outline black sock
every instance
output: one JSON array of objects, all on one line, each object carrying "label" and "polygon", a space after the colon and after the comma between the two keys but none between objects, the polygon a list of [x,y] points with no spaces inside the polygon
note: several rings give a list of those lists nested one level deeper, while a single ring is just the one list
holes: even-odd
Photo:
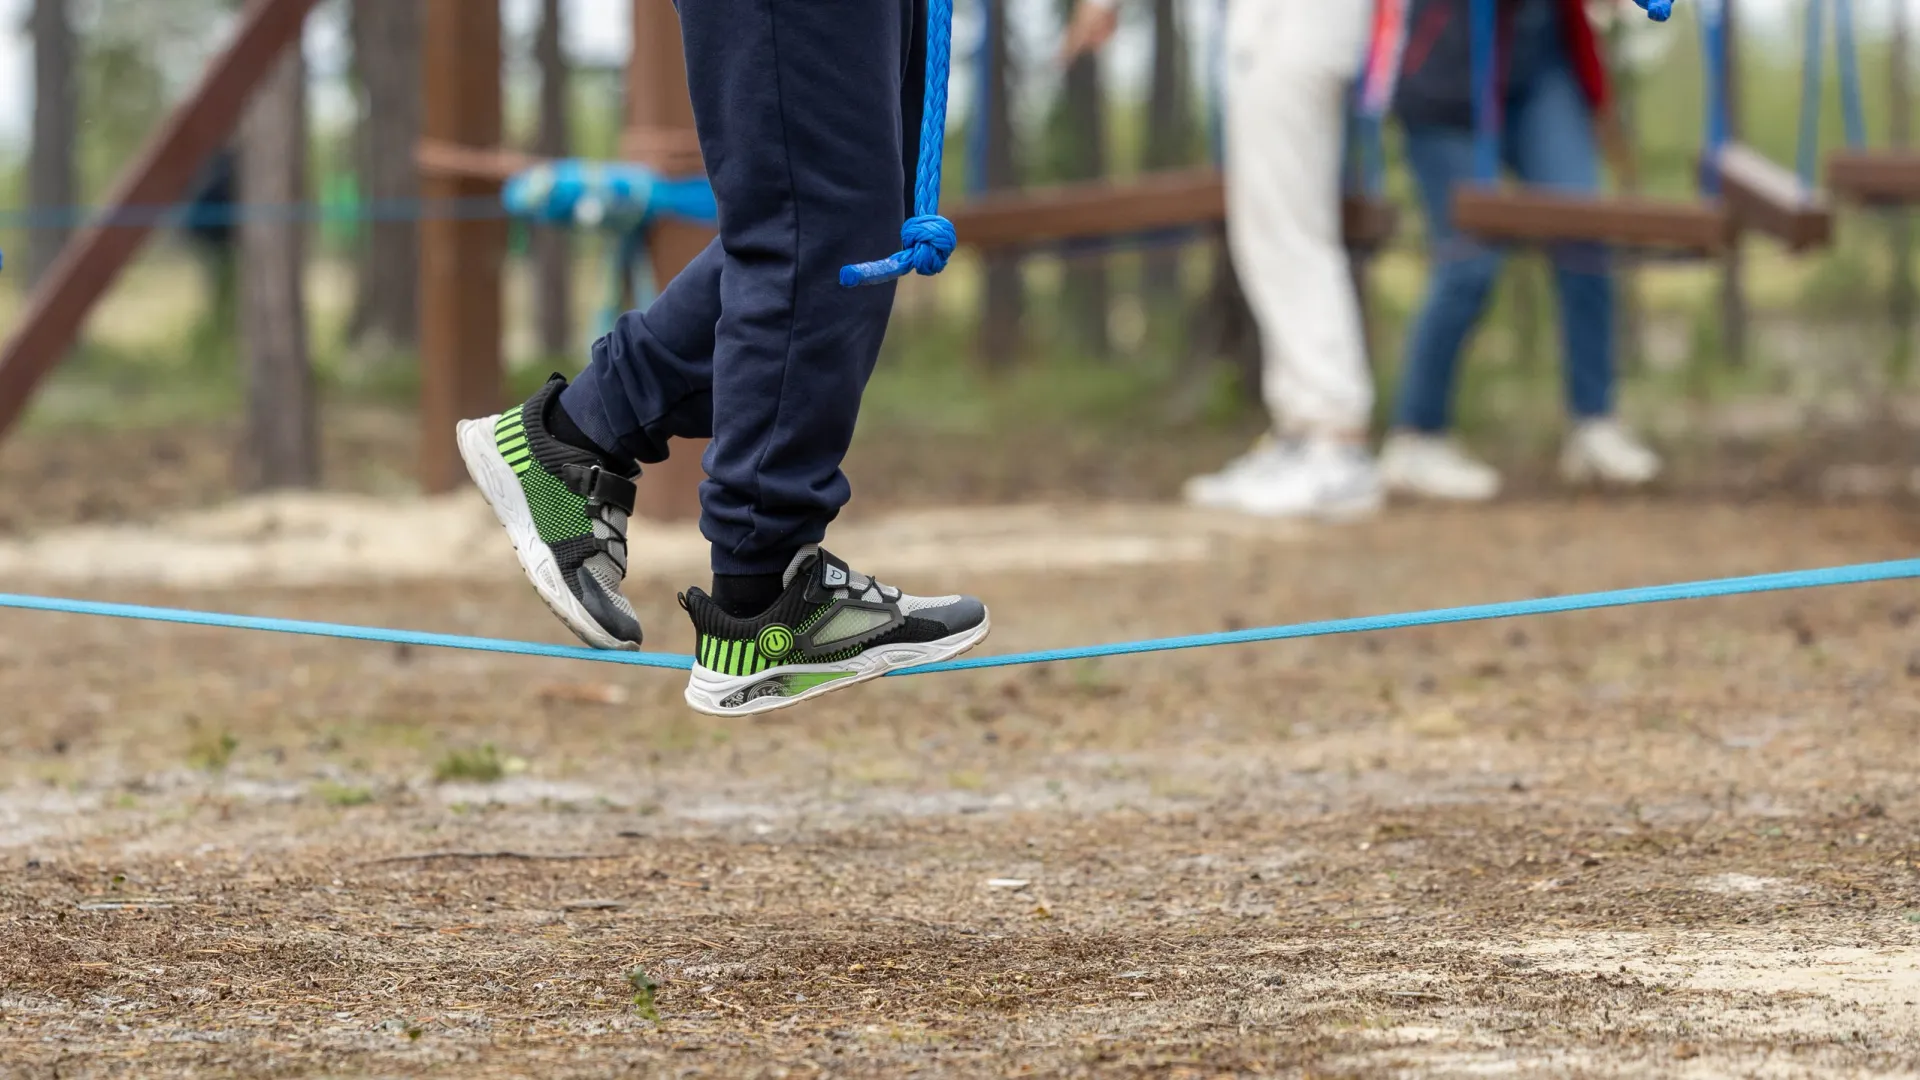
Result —
[{"label": "black sock", "polygon": [[763,614],[775,604],[785,590],[782,573],[742,575],[730,575],[714,573],[712,596],[718,606],[735,618],[752,618]]},{"label": "black sock", "polygon": [[602,447],[586,435],[561,403],[561,394],[554,394],[548,402],[544,421],[550,435],[569,446],[595,454],[601,458],[603,467],[620,475],[629,476],[636,472],[633,461],[622,461],[619,455]]}]

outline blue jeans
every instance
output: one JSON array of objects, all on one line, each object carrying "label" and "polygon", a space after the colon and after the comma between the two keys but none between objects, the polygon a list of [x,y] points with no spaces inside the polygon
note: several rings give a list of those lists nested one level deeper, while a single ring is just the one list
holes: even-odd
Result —
[{"label": "blue jeans", "polygon": [[[1468,129],[1410,125],[1406,131],[1406,152],[1419,189],[1428,226],[1430,278],[1424,302],[1410,333],[1395,420],[1396,427],[1436,434],[1448,429],[1456,370],[1466,340],[1483,314],[1504,257],[1502,250],[1460,233],[1452,222],[1451,201],[1456,187],[1474,180],[1474,138]],[[1504,162],[1525,184],[1584,194],[1599,190],[1600,167],[1589,105],[1569,66],[1562,60],[1547,65],[1511,94],[1506,104],[1500,150]],[[1607,250],[1598,244],[1570,243],[1551,246],[1550,253],[1559,303],[1568,405],[1576,419],[1610,415],[1614,388],[1614,294]]]}]

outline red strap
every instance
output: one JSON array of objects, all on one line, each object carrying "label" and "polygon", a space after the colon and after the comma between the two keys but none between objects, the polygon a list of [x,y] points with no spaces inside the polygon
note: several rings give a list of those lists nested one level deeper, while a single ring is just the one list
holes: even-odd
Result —
[{"label": "red strap", "polygon": [[1610,105],[1610,85],[1597,34],[1588,17],[1584,0],[1562,0],[1566,45],[1578,79],[1596,113],[1604,112]]}]

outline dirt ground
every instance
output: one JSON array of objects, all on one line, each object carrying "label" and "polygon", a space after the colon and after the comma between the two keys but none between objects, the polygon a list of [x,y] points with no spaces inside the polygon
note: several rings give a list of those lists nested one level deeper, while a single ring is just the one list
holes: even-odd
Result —
[{"label": "dirt ground", "polygon": [[[669,673],[0,610],[0,1076],[1137,1076],[1298,1075],[1882,1076],[1920,1073],[1920,599],[1912,584],[1891,584],[1053,666],[898,679],[758,722],[715,723],[687,713]],[[881,567],[894,539],[954,529],[956,560],[918,559],[902,585],[979,590],[994,605],[997,652],[1899,557],[1913,553],[1920,519],[1889,505],[1668,500],[1535,500],[1474,512],[1405,510],[1347,529],[1252,528],[1138,504],[855,518],[845,555]],[[556,641],[566,639],[530,592],[498,561],[460,575],[279,585],[269,560],[222,586],[61,581],[60,591],[123,600]],[[686,571],[637,552],[634,592],[659,649],[687,645],[671,595]],[[1033,544],[993,547],[994,521],[1017,521]],[[656,984],[651,1010],[636,1004],[635,978]]]}]

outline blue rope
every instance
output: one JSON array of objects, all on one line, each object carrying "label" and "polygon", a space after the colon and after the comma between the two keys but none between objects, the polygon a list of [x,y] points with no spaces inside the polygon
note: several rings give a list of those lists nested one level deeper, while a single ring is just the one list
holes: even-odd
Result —
[{"label": "blue rope", "polygon": [[939,214],[950,66],[953,0],[929,0],[926,85],[916,180],[914,214],[902,227],[903,250],[886,259],[842,267],[839,283],[848,287],[882,284],[912,273],[930,276],[942,272],[958,243],[953,223]]},{"label": "blue rope", "polygon": [[1703,194],[1714,197],[1720,194],[1721,180],[1718,164],[1720,153],[1731,139],[1731,116],[1729,92],[1728,44],[1725,23],[1725,4],[1732,0],[1705,0],[1700,6],[1700,34],[1706,82],[1707,107],[1706,112],[1705,149],[1700,166],[1699,186]]},{"label": "blue rope", "polygon": [[1866,138],[1863,102],[1852,11],[1852,0],[1836,0],[1836,47],[1841,81],[1843,116],[1849,149],[1858,149],[1864,146]]},{"label": "blue rope", "polygon": [[[1720,597],[1920,578],[1920,558],[1629,589],[1177,637],[1160,638],[956,660],[899,671],[898,676],[1015,666],[1358,633]],[[690,670],[693,658],[680,654],[608,651],[540,643],[33,596],[0,594],[0,608],[71,614],[606,663],[674,670]]]},{"label": "blue rope", "polygon": [[1822,67],[1824,55],[1823,40],[1825,21],[1824,16],[1825,0],[1808,0],[1803,35],[1803,67],[1797,155],[1797,170],[1802,186],[1811,186],[1817,173],[1819,122],[1823,85]]},{"label": "blue rope", "polygon": [[1496,44],[1498,26],[1496,0],[1470,0],[1470,66],[1472,82],[1474,137],[1474,179],[1478,184],[1492,186],[1499,180],[1499,97]]}]

